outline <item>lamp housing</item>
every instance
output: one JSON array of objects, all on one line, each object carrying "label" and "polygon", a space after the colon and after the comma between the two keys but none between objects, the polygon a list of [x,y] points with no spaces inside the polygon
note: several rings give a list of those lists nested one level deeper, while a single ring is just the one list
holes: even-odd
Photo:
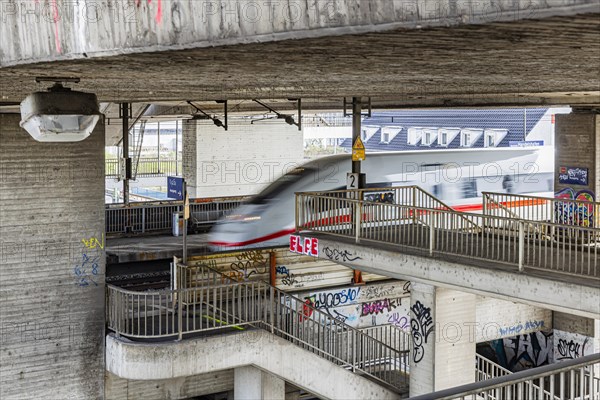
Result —
[{"label": "lamp housing", "polygon": [[100,118],[99,106],[96,94],[74,91],[64,87],[60,83],[56,83],[48,92],[36,92],[28,96],[21,104],[21,119],[20,126],[28,132],[37,142],[75,142],[85,140],[92,132]]}]

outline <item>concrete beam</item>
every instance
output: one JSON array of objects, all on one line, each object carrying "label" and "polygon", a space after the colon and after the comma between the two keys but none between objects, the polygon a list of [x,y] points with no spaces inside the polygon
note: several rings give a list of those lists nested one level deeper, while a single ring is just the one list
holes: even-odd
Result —
[{"label": "concrete beam", "polygon": [[[326,254],[332,254],[331,250],[336,249],[343,254],[346,250],[353,260],[351,264],[346,263],[349,267],[397,279],[413,281],[511,301],[517,301],[540,307],[596,319],[600,318],[600,286],[596,280],[576,279],[556,273],[527,271],[520,274],[516,267],[492,265],[483,261],[465,259],[465,263],[446,260],[444,254],[433,258],[405,253],[390,246],[368,243],[356,244],[348,240],[336,240],[325,235],[309,234],[302,234],[303,237],[319,237],[319,258],[329,259]],[[331,251],[325,252],[326,247]]]},{"label": "concrete beam", "polygon": [[260,42],[369,32],[402,28],[417,28],[466,24],[475,24],[577,14],[598,10],[595,0],[564,0],[538,3],[525,0],[498,3],[492,0],[473,2],[461,2],[440,0],[424,3],[416,1],[364,0],[351,0],[306,2],[291,0],[260,2],[242,0],[226,2],[206,1],[157,0],[153,2],[131,1],[86,0],[77,2],[34,2],[23,0],[3,3],[0,7],[2,22],[0,26],[1,49],[0,67],[56,60],[77,59],[125,54]]},{"label": "concrete beam", "polygon": [[247,366],[255,366],[323,399],[348,398],[356,398],[399,399],[398,395],[367,379],[332,364],[324,359],[266,331],[260,330],[253,330],[240,333],[218,335],[176,342],[156,343],[139,343],[109,335],[106,339],[106,367],[109,372],[122,378],[141,380],[170,379]]}]

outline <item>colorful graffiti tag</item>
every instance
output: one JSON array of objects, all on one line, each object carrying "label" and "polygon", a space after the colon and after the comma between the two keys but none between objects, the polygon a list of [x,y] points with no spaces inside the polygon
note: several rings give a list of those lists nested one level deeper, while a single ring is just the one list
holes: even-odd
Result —
[{"label": "colorful graffiti tag", "polygon": [[301,319],[303,320],[312,315],[309,306],[319,310],[329,317],[355,327],[359,328],[389,324],[393,324],[404,329],[408,329],[409,286],[404,282],[381,284],[325,290],[313,292],[305,292],[298,295],[305,303]]},{"label": "colorful graffiti tag", "polygon": [[595,200],[595,196],[594,193],[588,190],[583,190],[576,192],[570,188],[565,188],[555,193],[555,199],[562,200],[574,200],[584,202],[588,202],[589,204],[576,203],[571,201],[559,202],[561,201],[556,202],[554,210],[556,222],[565,225],[573,225],[587,227],[593,227],[594,223],[594,205],[592,204]]}]

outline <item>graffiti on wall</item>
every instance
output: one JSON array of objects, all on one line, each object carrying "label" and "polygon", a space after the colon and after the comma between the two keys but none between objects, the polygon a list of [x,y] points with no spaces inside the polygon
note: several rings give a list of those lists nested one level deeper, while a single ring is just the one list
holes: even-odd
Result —
[{"label": "graffiti on wall", "polygon": [[386,312],[390,312],[397,308],[402,302],[402,298],[398,299],[400,304],[395,300],[386,298],[382,300],[378,300],[371,302],[363,303],[362,306],[361,316],[375,315],[382,314]]},{"label": "graffiti on wall", "polygon": [[405,330],[409,328],[410,326],[408,316],[404,315],[402,315],[398,312],[394,312],[389,315],[388,319],[388,323],[395,326],[400,329]]},{"label": "graffiti on wall", "polygon": [[425,307],[420,301],[416,301],[411,308],[412,317],[410,322],[411,328],[411,333],[413,340],[413,361],[418,364],[423,358],[425,353],[424,344],[428,342],[428,338],[434,328],[433,323],[433,319],[431,315],[431,307]]},{"label": "graffiti on wall", "polygon": [[82,287],[99,286],[100,279],[99,275],[101,274],[100,267],[101,261],[104,256],[105,241],[104,234],[81,238],[81,243],[82,245],[76,257],[75,265],[73,269],[73,274],[75,278],[75,285]]},{"label": "graffiti on wall", "polygon": [[351,262],[362,259],[362,257],[356,256],[346,250],[332,249],[326,246],[323,250],[326,256],[330,259],[334,261],[345,262]]},{"label": "graffiti on wall", "polygon": [[234,274],[233,278],[239,281],[248,279],[255,274],[265,274],[268,269],[268,260],[261,251],[247,251],[236,255],[236,261],[232,262],[230,266],[231,270]]},{"label": "graffiti on wall", "polygon": [[498,334],[501,336],[514,336],[526,331],[537,329],[543,329],[545,324],[544,320],[531,320],[524,323],[519,323],[514,325],[502,327],[498,328]]},{"label": "graffiti on wall", "polygon": [[105,246],[105,238],[103,233],[100,238],[94,237],[80,239],[86,249],[91,250],[97,249],[104,250]]},{"label": "graffiti on wall", "polygon": [[320,291],[316,292],[309,292],[299,295],[308,308],[313,307],[324,313],[328,317],[358,328],[390,324],[406,329],[408,324],[408,286],[403,282],[391,284],[381,284]]},{"label": "graffiti on wall", "polygon": [[554,352],[553,356],[555,361],[560,361],[582,357],[593,353],[593,338],[579,334],[567,332],[559,330],[554,330]]},{"label": "graffiti on wall", "polygon": [[325,279],[325,276],[323,272],[312,273],[296,274],[292,272],[285,266],[276,266],[276,274],[281,276],[281,282],[284,287],[291,288],[301,288],[309,283],[321,281]]},{"label": "graffiti on wall", "polygon": [[79,263],[75,266],[73,271],[76,278],[76,285],[81,287],[94,286],[98,286],[99,262],[101,256],[89,256],[88,254],[82,253],[82,257]]},{"label": "graffiti on wall", "polygon": [[513,372],[549,364],[553,359],[553,335],[552,331],[540,331],[527,334],[519,335],[513,337],[495,340],[489,342],[493,354],[486,356],[496,362],[503,367]]},{"label": "graffiti on wall", "polygon": [[[570,225],[574,225],[586,227],[593,227],[594,223],[594,204],[586,204],[576,203],[569,201],[564,202],[556,202],[554,210],[556,222],[561,224]],[[555,193],[555,198],[557,199],[572,200],[590,202],[590,203],[595,201],[595,196],[593,192],[588,190],[582,190],[577,192],[571,188],[565,188]]]}]

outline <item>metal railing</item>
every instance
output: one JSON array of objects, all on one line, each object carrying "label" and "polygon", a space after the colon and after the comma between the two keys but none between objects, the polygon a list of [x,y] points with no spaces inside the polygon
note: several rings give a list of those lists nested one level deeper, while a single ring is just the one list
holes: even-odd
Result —
[{"label": "metal railing", "polygon": [[[600,229],[558,224],[549,222],[517,220],[506,217],[456,212],[436,205],[436,202],[424,196],[424,204],[418,196],[414,202],[405,201],[406,197],[398,197],[388,203],[365,200],[362,191],[343,191],[345,192],[296,193],[296,230],[317,232],[337,236],[352,238],[358,243],[365,241],[391,244],[419,250],[431,256],[438,254],[451,254],[463,257],[503,263],[516,266],[522,271],[526,268],[548,270],[596,279],[600,279]],[[390,192],[396,188],[385,188],[378,190]],[[405,189],[398,188],[398,193],[406,193]]]},{"label": "metal railing", "polygon": [[362,332],[371,337],[395,349],[408,352],[411,346],[411,334],[393,325],[387,324],[389,325],[381,325],[363,328],[357,328]]},{"label": "metal railing", "polygon": [[[513,374],[513,372],[476,353],[476,382],[492,379]],[[524,392],[526,393],[533,392],[534,399],[539,399],[541,394],[544,400],[561,400],[561,398],[546,390],[542,390],[540,394],[540,386],[532,382],[524,382]],[[508,394],[506,389],[500,389],[500,397],[498,397],[498,393],[493,393],[488,397],[492,400],[504,400]]]},{"label": "metal railing", "polygon": [[[133,203],[128,206],[121,204],[106,205],[106,231],[108,235],[114,234],[171,232],[173,227],[173,214],[180,212],[182,202],[171,201],[167,202],[157,202]],[[219,219],[227,215],[245,201],[247,197],[231,197],[227,198],[195,199],[190,200],[190,228],[214,223]]]},{"label": "metal railing", "polygon": [[[160,159],[156,158],[136,158],[132,160],[132,164],[137,166],[137,170],[136,177],[160,177],[172,175],[179,175],[182,171],[182,160],[168,159]],[[119,178],[121,173],[122,163],[120,159],[105,159],[105,176],[108,178]]]},{"label": "metal railing", "polygon": [[341,367],[365,374],[385,385],[397,389],[407,387],[407,377],[408,351],[396,349],[387,344],[343,323],[320,311],[303,301],[263,282],[233,282],[225,276],[226,283],[216,285],[221,279],[221,274],[203,266],[203,279],[194,280],[194,287],[152,292],[132,292],[107,284],[107,318],[108,328],[118,334],[130,338],[180,338],[195,333],[223,329],[243,330],[249,327],[262,328]]},{"label": "metal railing", "polygon": [[533,221],[546,221],[565,225],[569,225],[585,227],[600,227],[600,202],[595,202],[522,195],[501,193],[483,192],[483,206],[484,214],[488,215],[499,216],[522,219]]},{"label": "metal railing", "polygon": [[[411,398],[415,400],[426,400],[483,399],[498,400],[502,399],[537,400],[569,399],[574,400],[598,400],[600,396],[600,381],[598,372],[600,365],[600,354],[593,354],[587,356],[514,373],[483,381]],[[545,388],[541,392],[539,388]]]}]

